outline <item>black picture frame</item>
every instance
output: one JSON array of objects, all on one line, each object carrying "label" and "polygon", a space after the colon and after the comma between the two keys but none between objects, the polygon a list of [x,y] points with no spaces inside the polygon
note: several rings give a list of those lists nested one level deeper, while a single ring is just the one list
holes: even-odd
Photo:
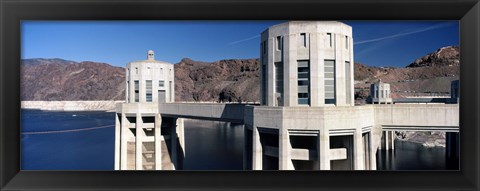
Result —
[{"label": "black picture frame", "polygon": [[[183,0],[176,1],[128,0],[123,1],[95,0],[0,0],[0,59],[0,190],[189,190],[479,190],[479,153],[480,137],[479,133],[480,65],[480,4],[478,0],[327,0],[320,1],[304,0]],[[459,171],[285,171],[121,171],[20,171],[20,51],[20,21],[25,20],[206,20],[214,20],[351,20],[460,20],[461,77],[460,104],[460,137],[461,154]]]}]

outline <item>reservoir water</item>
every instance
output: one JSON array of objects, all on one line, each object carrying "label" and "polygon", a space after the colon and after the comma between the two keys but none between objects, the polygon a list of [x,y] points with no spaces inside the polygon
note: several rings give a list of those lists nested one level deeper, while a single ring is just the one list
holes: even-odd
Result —
[{"label": "reservoir water", "polygon": [[[21,170],[114,170],[114,112],[59,112],[32,110],[22,110],[21,122],[22,126],[21,145]],[[185,153],[184,166],[185,170],[241,170],[243,166],[243,126],[231,126],[226,123],[219,122],[192,120],[185,120]],[[458,165],[453,165],[445,159],[445,148],[425,148],[418,144],[396,141],[396,150],[387,152],[383,151],[377,151],[377,170],[435,170],[458,169]]]}]

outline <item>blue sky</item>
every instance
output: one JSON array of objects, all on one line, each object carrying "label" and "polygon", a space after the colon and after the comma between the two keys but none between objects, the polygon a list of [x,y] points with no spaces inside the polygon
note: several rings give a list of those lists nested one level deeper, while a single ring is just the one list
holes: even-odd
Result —
[{"label": "blue sky", "polygon": [[[156,59],[173,63],[177,63],[183,58],[189,58],[193,60],[210,62],[223,59],[246,58],[259,58],[260,33],[270,26],[285,21],[23,21],[22,26],[22,59],[33,58],[59,58],[76,61],[90,61],[103,62],[118,66],[124,67],[128,62],[145,59],[147,50],[154,50]],[[355,62],[358,62],[373,66],[389,66],[404,67],[416,59],[441,47],[452,45],[459,45],[459,26],[458,21],[342,21],[353,28]]]}]

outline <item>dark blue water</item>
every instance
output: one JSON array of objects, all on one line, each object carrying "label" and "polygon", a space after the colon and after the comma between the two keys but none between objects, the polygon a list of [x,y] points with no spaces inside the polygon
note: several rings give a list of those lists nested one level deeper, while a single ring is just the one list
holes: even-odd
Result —
[{"label": "dark blue water", "polygon": [[185,150],[184,169],[189,170],[243,170],[243,149],[244,143],[243,126],[231,126],[223,122],[204,121],[196,120],[186,120],[184,125],[185,127]]},{"label": "dark blue water", "polygon": [[[21,134],[21,169],[26,170],[112,170],[114,166],[114,138],[115,127],[110,127],[92,130],[59,133],[43,134]],[[114,125],[114,113],[100,112],[57,112],[33,110],[22,110],[21,120],[22,128],[22,133],[29,132],[38,132],[79,129],[99,126]]]},{"label": "dark blue water", "polygon": [[[103,127],[103,128],[71,132],[21,135],[21,170],[114,170],[114,113],[110,112],[57,112],[33,110],[22,110],[22,132],[26,133],[51,131],[80,129],[94,127]],[[185,120],[185,150],[184,169],[189,170],[241,170],[243,166],[243,126],[230,126],[225,123],[206,121],[193,121]],[[445,148],[428,149],[416,144],[396,142],[396,150],[387,152],[383,151],[377,151],[377,170],[435,170],[458,169],[458,165],[451,167],[445,158]]]}]

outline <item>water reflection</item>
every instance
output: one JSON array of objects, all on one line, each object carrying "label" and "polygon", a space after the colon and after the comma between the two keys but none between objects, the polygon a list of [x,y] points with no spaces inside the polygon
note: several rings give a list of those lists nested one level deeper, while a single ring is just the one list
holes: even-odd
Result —
[{"label": "water reflection", "polygon": [[395,150],[387,150],[389,151],[381,150],[377,150],[377,170],[458,170],[458,161],[448,160],[446,159],[445,152],[446,149],[443,147],[438,147],[426,148],[420,144],[408,142],[401,141],[395,140]]}]

